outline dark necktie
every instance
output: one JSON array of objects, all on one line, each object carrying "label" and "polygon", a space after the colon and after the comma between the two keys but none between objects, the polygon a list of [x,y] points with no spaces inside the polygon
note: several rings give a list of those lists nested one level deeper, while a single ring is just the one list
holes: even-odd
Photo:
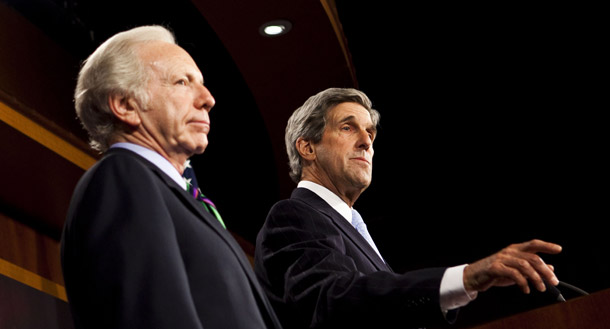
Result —
[{"label": "dark necktie", "polygon": [[226,229],[224,222],[221,217],[214,204],[210,199],[203,195],[198,187],[194,187],[191,183],[187,182],[187,192],[203,205],[203,206],[209,213],[213,214],[225,229]]},{"label": "dark necktie", "polygon": [[196,177],[193,169],[190,164],[190,160],[187,160],[183,174],[184,179],[187,185],[187,191],[189,194],[203,205],[204,209],[215,216],[222,226],[226,229],[224,222],[222,219],[213,202],[202,193],[198,186]]}]

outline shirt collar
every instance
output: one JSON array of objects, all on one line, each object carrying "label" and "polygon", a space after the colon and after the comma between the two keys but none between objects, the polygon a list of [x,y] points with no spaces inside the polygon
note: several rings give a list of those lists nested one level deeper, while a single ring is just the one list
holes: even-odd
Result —
[{"label": "shirt collar", "polygon": [[321,198],[331,206],[335,210],[340,214],[351,224],[352,222],[352,210],[341,198],[325,187],[316,183],[309,181],[303,180],[299,182],[297,187],[301,188],[305,188],[313,192]]},{"label": "shirt collar", "polygon": [[145,147],[135,144],[126,142],[114,143],[110,148],[121,148],[129,150],[143,157],[152,163],[156,166],[173,180],[181,187],[186,190],[187,186],[185,180],[175,167],[166,159],[158,153]]}]

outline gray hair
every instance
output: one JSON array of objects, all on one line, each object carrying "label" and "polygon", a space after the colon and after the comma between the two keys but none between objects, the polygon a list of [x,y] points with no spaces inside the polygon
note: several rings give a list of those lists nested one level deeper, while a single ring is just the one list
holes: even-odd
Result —
[{"label": "gray hair", "polygon": [[148,100],[148,94],[144,87],[148,84],[149,72],[140,60],[137,53],[138,47],[143,43],[154,41],[161,41],[176,44],[173,33],[161,26],[142,26],[116,34],[107,40],[101,45],[84,61],[78,76],[78,80],[74,96],[76,112],[82,124],[89,134],[91,147],[101,152],[108,150],[110,139],[117,131],[118,125],[109,105],[109,96],[114,95],[133,97],[139,104],[146,104]]},{"label": "gray hair", "polygon": [[285,134],[285,142],[289,160],[290,172],[290,176],[292,180],[298,183],[301,177],[302,171],[302,167],[301,158],[296,146],[297,139],[301,137],[313,143],[317,143],[321,141],[323,133],[326,127],[327,113],[333,108],[341,103],[352,102],[360,104],[370,113],[372,122],[376,126],[379,124],[380,113],[372,108],[372,104],[368,97],[361,91],[351,88],[329,88],[311,97],[300,107],[291,116],[288,121]]}]

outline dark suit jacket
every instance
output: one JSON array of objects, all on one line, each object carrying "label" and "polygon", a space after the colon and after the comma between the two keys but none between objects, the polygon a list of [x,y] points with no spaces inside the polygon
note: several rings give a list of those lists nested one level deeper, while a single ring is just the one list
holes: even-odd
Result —
[{"label": "dark suit jacket", "polygon": [[243,252],[227,230],[211,215],[176,183],[154,165],[131,151],[120,149],[112,149],[81,178],[75,190],[70,206],[62,238],[62,265],[68,297],[77,328],[280,328],[279,323]]},{"label": "dark suit jacket", "polygon": [[337,212],[315,193],[303,188],[298,188],[292,192],[291,199],[278,202],[271,210],[257,238],[255,261],[255,271],[285,328],[358,328],[419,327],[447,323],[440,308],[439,298],[440,282],[446,268],[434,268],[399,274],[394,273],[379,257],[362,236]]}]

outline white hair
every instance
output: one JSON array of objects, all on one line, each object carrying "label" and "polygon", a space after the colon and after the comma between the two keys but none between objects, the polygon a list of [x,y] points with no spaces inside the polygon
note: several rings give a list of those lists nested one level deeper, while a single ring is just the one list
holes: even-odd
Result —
[{"label": "white hair", "polygon": [[116,34],[107,40],[101,45],[84,61],[78,76],[78,80],[74,96],[76,112],[82,124],[89,134],[91,147],[101,152],[108,150],[110,138],[114,135],[118,128],[117,121],[111,111],[109,104],[109,97],[113,95],[120,95],[126,97],[133,97],[139,104],[146,104],[148,100],[148,95],[144,87],[148,83],[149,72],[138,57],[137,50],[142,43],[160,41],[175,44],[175,39],[172,32],[161,26],[142,26]]}]

